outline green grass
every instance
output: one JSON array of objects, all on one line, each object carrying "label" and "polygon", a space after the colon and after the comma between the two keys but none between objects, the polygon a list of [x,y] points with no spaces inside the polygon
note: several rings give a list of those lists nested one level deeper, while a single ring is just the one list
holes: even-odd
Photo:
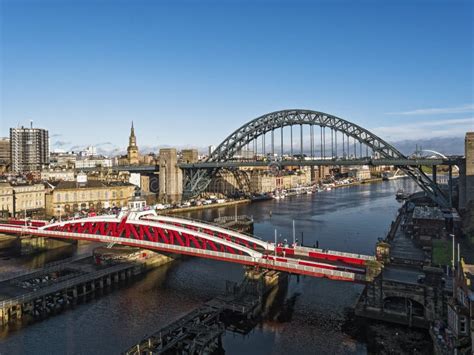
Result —
[{"label": "green grass", "polygon": [[426,174],[432,174],[432,167],[426,166],[421,166],[421,170]]},{"label": "green grass", "polygon": [[452,253],[452,243],[446,240],[438,239],[432,241],[432,265],[451,265]]}]

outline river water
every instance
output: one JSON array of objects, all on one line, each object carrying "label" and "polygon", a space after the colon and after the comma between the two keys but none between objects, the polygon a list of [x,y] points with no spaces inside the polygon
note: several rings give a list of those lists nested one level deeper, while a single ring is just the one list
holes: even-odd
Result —
[{"label": "river water", "polygon": [[[168,323],[223,292],[226,280],[239,282],[243,276],[243,266],[216,261],[194,258],[185,258],[151,271],[139,281],[91,302],[79,305],[55,317],[23,327],[13,326],[0,332],[0,354],[117,354]],[[313,194],[290,197],[283,200],[273,200],[238,206],[238,214],[252,215],[255,221],[254,234],[268,240],[273,240],[275,227],[280,238],[291,239],[292,219],[296,224],[296,233],[300,242],[302,232],[305,245],[313,245],[318,241],[321,248],[352,252],[373,254],[375,241],[384,237],[400,205],[393,196],[401,188],[414,192],[415,186],[411,180],[403,179],[385,182],[340,188]],[[347,334],[344,327],[348,311],[355,303],[362,290],[362,285],[307,277],[291,276],[288,284],[265,315],[265,319],[248,335],[225,334],[223,344],[226,354],[366,354],[369,348],[365,341]],[[17,257],[0,250],[0,278],[10,272],[38,266],[45,262],[91,251],[92,245],[83,245],[76,248],[69,247],[59,250],[53,250],[34,257]],[[234,207],[204,210],[185,214],[189,217],[211,220],[219,215],[234,215]]]}]

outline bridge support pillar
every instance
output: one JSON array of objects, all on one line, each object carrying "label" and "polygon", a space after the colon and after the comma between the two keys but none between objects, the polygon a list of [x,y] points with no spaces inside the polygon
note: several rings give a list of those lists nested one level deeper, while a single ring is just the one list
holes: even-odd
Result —
[{"label": "bridge support pillar", "polygon": [[19,243],[20,251],[22,255],[28,255],[43,251],[47,249],[46,242],[46,238],[41,237],[25,236],[24,236],[19,238]]},{"label": "bridge support pillar", "polygon": [[164,201],[173,203],[181,200],[183,189],[183,180],[182,171],[177,164],[177,152],[175,148],[167,148],[163,149],[160,149],[159,156],[159,164],[160,168],[159,181],[159,198]]},{"label": "bridge support pillar", "polygon": [[437,183],[437,166],[435,165],[433,165],[432,170],[432,179],[435,184]]}]

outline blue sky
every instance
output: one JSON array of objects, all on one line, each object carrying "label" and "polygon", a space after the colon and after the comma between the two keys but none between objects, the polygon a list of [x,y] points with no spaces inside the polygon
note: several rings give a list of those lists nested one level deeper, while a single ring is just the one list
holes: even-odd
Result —
[{"label": "blue sky", "polygon": [[139,146],[174,145],[206,146],[216,144],[245,122],[268,112],[286,108],[305,108],[327,112],[359,124],[392,141],[440,136],[459,136],[469,129],[473,130],[474,103],[473,84],[473,1],[186,1],[104,0],[1,0],[1,120],[0,135],[7,136],[9,126],[28,125],[31,118],[36,126],[49,129],[53,148],[111,142],[103,146],[124,148],[127,144],[130,122],[134,120]]}]

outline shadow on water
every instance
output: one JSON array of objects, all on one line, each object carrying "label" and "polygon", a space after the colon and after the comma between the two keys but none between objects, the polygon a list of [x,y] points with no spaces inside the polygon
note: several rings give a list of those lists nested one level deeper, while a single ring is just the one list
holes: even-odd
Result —
[{"label": "shadow on water", "polygon": [[[106,296],[77,307],[73,312],[67,312],[9,334],[0,340],[0,352],[11,354],[32,353],[32,349],[39,349],[46,354],[88,354],[92,353],[111,354],[119,353],[135,342],[222,293],[226,280],[240,281],[244,271],[240,265],[196,258],[186,258],[152,271],[136,282]],[[294,277],[290,277],[288,285],[277,292],[265,310],[265,315],[251,332],[244,336],[227,333],[223,338],[223,347],[227,354],[359,354],[376,353],[377,348],[373,333],[368,333],[374,326],[361,323],[345,310],[352,307],[362,291],[361,285],[302,276],[298,283]],[[290,237],[294,218],[298,237],[303,232],[305,245],[313,245],[318,240],[320,247],[352,252],[373,254],[376,239],[384,236],[400,205],[395,200],[395,192],[402,187],[406,192],[415,189],[415,184],[405,179],[378,184],[349,187],[308,195],[238,206],[238,214],[246,214],[255,218],[255,235],[272,241],[275,227],[284,238]],[[19,270],[58,259],[62,256],[49,254],[32,258],[13,257],[9,260],[0,260],[0,273]],[[235,213],[234,207],[197,211],[186,216],[208,220]],[[388,337],[381,334],[380,341],[385,343]],[[82,245],[73,254],[84,252]],[[72,251],[65,251],[62,257],[70,256]],[[358,334],[352,330],[362,328]],[[388,334],[396,338],[395,332]]]}]

